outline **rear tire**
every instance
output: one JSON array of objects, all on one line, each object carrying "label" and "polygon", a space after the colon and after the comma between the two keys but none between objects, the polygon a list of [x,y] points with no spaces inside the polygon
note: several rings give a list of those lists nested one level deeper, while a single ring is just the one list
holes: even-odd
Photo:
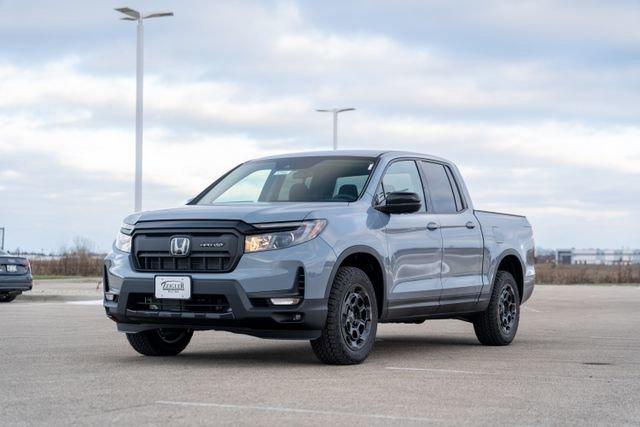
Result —
[{"label": "rear tire", "polygon": [[14,301],[17,296],[17,294],[0,294],[0,303],[8,303]]},{"label": "rear tire", "polygon": [[348,365],[360,363],[366,359],[373,347],[377,330],[377,303],[374,288],[368,276],[361,269],[354,267],[340,267],[336,275],[329,295],[327,319],[320,338],[311,341],[311,346],[318,359],[327,364],[340,365]]},{"label": "rear tire", "polygon": [[188,345],[193,335],[193,331],[185,329],[157,329],[134,333],[126,333],[127,339],[132,347],[140,354],[148,356],[175,356],[182,352]]},{"label": "rear tire", "polygon": [[519,323],[520,309],[520,298],[516,281],[510,273],[503,271],[498,271],[496,277],[489,305],[486,311],[478,315],[473,322],[475,333],[478,339],[483,345],[500,346],[509,345],[515,337]]}]

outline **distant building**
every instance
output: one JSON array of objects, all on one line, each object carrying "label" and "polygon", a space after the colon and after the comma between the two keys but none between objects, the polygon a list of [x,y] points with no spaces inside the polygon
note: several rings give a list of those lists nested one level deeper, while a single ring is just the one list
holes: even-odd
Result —
[{"label": "distant building", "polygon": [[556,262],[559,264],[572,264],[572,258],[573,250],[571,249],[561,249],[563,250],[558,250],[556,253]]},{"label": "distant building", "polygon": [[548,249],[541,247],[535,247],[535,263],[539,264],[556,263],[556,251],[552,249]]},{"label": "distant building", "polygon": [[617,249],[613,250],[605,249],[560,249],[556,251],[556,262],[559,264],[581,264],[604,265],[621,265],[640,264],[640,249]]}]

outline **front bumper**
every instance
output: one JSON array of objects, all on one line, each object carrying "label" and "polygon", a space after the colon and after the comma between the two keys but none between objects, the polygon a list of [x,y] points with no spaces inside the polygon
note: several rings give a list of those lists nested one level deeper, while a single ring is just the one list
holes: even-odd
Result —
[{"label": "front bumper", "polygon": [[[109,300],[105,298],[103,303],[108,317],[117,322],[119,332],[135,333],[150,329],[183,327],[196,330],[223,330],[268,338],[291,339],[316,339],[325,323],[327,310],[326,288],[335,260],[334,252],[322,239],[318,238],[304,244],[285,249],[243,255],[235,269],[228,273],[154,273],[134,271],[128,254],[115,250],[105,259],[105,292],[109,292]],[[174,300],[169,305],[154,299],[155,275],[189,275],[192,282],[192,300],[186,307]],[[294,306],[275,306],[269,303],[269,298],[288,297],[293,295],[303,296],[302,302]],[[196,299],[225,301],[227,305],[214,310],[210,307],[196,308]],[[298,282],[300,271],[304,274],[304,289],[301,295]],[[137,304],[142,298],[146,304]]]},{"label": "front bumper", "polygon": [[32,278],[30,274],[25,275],[0,275],[0,293],[20,293],[24,291],[28,291],[32,289]]}]

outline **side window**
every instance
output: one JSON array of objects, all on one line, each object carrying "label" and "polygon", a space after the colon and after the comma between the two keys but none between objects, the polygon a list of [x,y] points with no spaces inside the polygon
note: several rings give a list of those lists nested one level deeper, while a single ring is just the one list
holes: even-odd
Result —
[{"label": "side window", "polygon": [[460,189],[449,166],[444,166],[451,185],[453,191],[456,204],[456,208],[458,212],[462,211],[466,208],[464,200],[462,197]]},{"label": "side window", "polygon": [[426,212],[423,187],[417,167],[414,161],[409,160],[407,161],[398,161],[390,165],[387,169],[376,192],[378,200],[384,200],[387,194],[394,192],[412,192],[419,195],[421,202],[421,207],[418,212]]},{"label": "side window", "polygon": [[422,161],[421,164],[426,180],[426,187],[433,205],[433,211],[436,213],[455,213],[458,211],[452,186],[444,166],[440,164],[430,162]]}]

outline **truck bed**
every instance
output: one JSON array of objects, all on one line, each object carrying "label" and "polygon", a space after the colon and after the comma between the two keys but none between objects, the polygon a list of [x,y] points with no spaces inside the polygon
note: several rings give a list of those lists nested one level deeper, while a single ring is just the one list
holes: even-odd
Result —
[{"label": "truck bed", "polygon": [[507,244],[513,248],[523,247],[531,244],[532,238],[532,230],[526,216],[480,210],[474,210],[474,214],[480,223],[485,241],[485,245],[492,243],[499,245]]}]

